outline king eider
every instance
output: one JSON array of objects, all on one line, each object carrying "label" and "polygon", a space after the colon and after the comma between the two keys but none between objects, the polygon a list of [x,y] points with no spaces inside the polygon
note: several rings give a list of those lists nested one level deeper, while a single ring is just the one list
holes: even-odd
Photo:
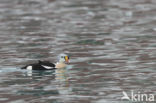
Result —
[{"label": "king eider", "polygon": [[48,61],[43,61],[39,60],[38,63],[30,64],[27,65],[21,68],[21,69],[34,70],[52,70],[61,68],[65,68],[67,64],[65,63],[69,63],[69,56],[68,56],[65,54],[60,54],[58,57],[58,62],[56,64],[52,63],[51,63]]}]

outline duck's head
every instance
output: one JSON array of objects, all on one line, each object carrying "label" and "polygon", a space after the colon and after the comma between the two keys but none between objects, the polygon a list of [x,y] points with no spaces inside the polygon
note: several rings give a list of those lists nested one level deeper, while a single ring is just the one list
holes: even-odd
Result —
[{"label": "duck's head", "polygon": [[60,54],[58,57],[58,62],[67,63],[69,63],[69,56],[66,54]]}]

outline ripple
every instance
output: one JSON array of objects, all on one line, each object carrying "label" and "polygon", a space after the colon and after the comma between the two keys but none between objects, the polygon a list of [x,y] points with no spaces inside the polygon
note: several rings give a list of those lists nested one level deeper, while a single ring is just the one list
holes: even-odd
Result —
[{"label": "ripple", "polygon": [[[155,77],[156,71],[155,67],[156,55],[155,49],[156,45],[155,38],[156,40],[155,31],[155,9],[156,9],[154,0],[117,0],[98,0],[94,1],[86,0],[34,0],[36,1],[30,0],[25,1],[23,0],[0,0],[0,29],[1,33],[0,38],[0,53],[1,57],[0,62],[0,101],[10,103],[24,103],[28,102],[35,103],[49,103],[53,102],[60,103],[78,103],[83,102],[88,103],[92,102],[99,103],[125,103],[129,101],[120,101],[123,90],[129,91],[134,90],[140,90],[144,92],[149,91],[154,94],[155,88]],[[56,58],[58,54],[63,52],[71,55],[71,62],[68,68],[51,71],[30,71],[18,69],[27,64],[40,60],[48,60],[52,62],[56,62]]]}]

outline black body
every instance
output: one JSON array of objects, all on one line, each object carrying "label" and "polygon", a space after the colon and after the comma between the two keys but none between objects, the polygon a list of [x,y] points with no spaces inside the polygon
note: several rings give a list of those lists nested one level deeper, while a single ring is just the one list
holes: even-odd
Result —
[{"label": "black body", "polygon": [[[55,66],[55,64],[51,63],[48,61],[40,61],[39,59],[38,63],[30,64],[23,67],[20,69],[27,69],[30,65],[32,69],[33,70],[52,70],[56,69]],[[47,67],[48,67],[48,68],[47,69]]]}]

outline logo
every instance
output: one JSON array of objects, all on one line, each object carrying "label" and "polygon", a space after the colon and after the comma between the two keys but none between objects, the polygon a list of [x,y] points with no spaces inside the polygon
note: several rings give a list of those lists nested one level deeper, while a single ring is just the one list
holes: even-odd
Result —
[{"label": "logo", "polygon": [[135,92],[132,90],[131,89],[131,94],[129,95],[124,91],[122,92],[123,96],[122,95],[121,100],[126,100],[136,102],[146,102],[144,101],[148,102],[152,102],[155,101],[155,95],[153,94],[148,94],[139,92],[141,91]]}]

